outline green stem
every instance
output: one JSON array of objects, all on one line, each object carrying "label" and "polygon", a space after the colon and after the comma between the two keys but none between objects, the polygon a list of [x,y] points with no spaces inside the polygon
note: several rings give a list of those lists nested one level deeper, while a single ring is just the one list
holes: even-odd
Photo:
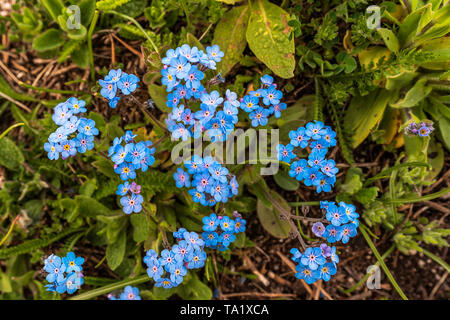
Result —
[{"label": "green stem", "polygon": [[6,129],[0,136],[0,140],[5,136],[13,129],[17,127],[22,126],[25,124],[23,123],[17,123],[13,125]]},{"label": "green stem", "polygon": [[420,197],[410,198],[403,198],[391,199],[383,201],[384,202],[389,204],[390,203],[411,203],[427,201],[440,197],[447,194],[449,191],[450,193],[450,187],[448,187],[436,193],[435,193]]},{"label": "green stem", "polygon": [[[395,182],[397,175],[397,170],[393,170],[395,171],[392,171],[391,176],[389,182],[389,186],[390,198],[391,200],[395,200],[396,199],[395,186]],[[398,222],[398,216],[397,207],[395,203],[391,203],[391,208],[393,215],[393,222],[394,226],[396,226]]]},{"label": "green stem", "polygon": [[151,44],[155,50],[158,55],[160,55],[159,51],[157,47],[153,41],[147,33],[137,21],[133,18],[124,14],[117,12],[113,10],[109,10],[104,12],[116,15],[128,20],[135,24],[136,26],[144,35]]},{"label": "green stem", "polygon": [[368,244],[370,248],[373,252],[375,256],[385,273],[393,286],[397,292],[403,300],[408,300],[408,299],[404,293],[395,280],[393,276],[384,262],[378,251],[366,231],[366,227],[365,226],[361,224],[359,228],[360,229],[363,236]]},{"label": "green stem", "polygon": [[98,21],[99,13],[96,9],[94,15],[89,28],[88,33],[88,42],[89,58],[91,70],[91,80],[95,82],[95,70],[93,54],[92,41],[92,37],[97,21]]},{"label": "green stem", "polygon": [[[367,273],[360,281],[350,288],[346,290],[342,291],[346,294],[348,294],[352,292],[358,288],[365,282],[366,282],[369,277],[371,274],[372,273]],[[384,260],[392,253],[395,248],[395,244],[393,244],[381,257],[382,260]],[[378,266],[379,266],[379,262],[377,261],[375,265]]]},{"label": "green stem", "polygon": [[87,92],[68,90],[61,90],[45,88],[34,86],[27,84],[23,82],[18,83],[23,87],[34,90],[39,91],[51,93],[64,94],[84,94]]},{"label": "green stem", "polygon": [[449,273],[450,273],[450,265],[449,265],[443,260],[439,257],[430,252],[423,248],[422,249],[423,253],[427,256],[432,259],[439,264]]},{"label": "green stem", "polygon": [[288,205],[295,207],[303,206],[307,206],[320,205],[320,201],[311,201],[307,202],[288,202]]},{"label": "green stem", "polygon": [[86,300],[94,298],[98,296],[112,292],[123,288],[129,285],[131,286],[141,284],[149,281],[150,279],[147,274],[130,279],[126,279],[122,281],[117,282],[113,284],[104,286],[99,288],[88,291],[70,298],[67,300]]}]

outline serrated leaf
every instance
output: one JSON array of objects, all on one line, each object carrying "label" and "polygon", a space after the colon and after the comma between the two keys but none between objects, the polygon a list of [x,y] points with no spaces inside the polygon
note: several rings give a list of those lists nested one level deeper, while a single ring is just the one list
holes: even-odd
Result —
[{"label": "serrated leaf", "polygon": [[234,7],[224,15],[217,25],[214,34],[213,44],[217,44],[225,54],[218,66],[218,69],[224,76],[231,70],[234,65],[242,59],[244,50],[247,44],[245,36],[249,17],[249,9],[247,5],[244,6]]},{"label": "serrated leaf", "polygon": [[50,50],[55,49],[63,45],[64,44],[64,40],[62,31],[55,29],[50,28],[40,35],[34,39],[33,43],[33,47],[36,51],[41,52]]},{"label": "serrated leaf", "polygon": [[252,3],[250,18],[246,34],[247,41],[250,48],[259,60],[266,64],[275,74],[283,78],[290,78],[294,76],[295,62],[294,54],[295,50],[294,45],[294,37],[290,39],[291,27],[288,25],[289,17],[288,13],[278,6],[273,4],[266,0],[257,0]]}]

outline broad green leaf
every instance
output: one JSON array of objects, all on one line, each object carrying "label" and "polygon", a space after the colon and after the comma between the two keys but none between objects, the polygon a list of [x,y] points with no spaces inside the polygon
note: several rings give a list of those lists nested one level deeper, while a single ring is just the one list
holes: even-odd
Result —
[{"label": "broad green leaf", "polygon": [[171,112],[171,110],[166,104],[167,98],[167,93],[164,87],[156,85],[157,84],[152,84],[148,86],[148,88],[149,94],[152,100],[153,100],[160,111],[165,112]]},{"label": "broad green leaf", "polygon": [[121,232],[119,234],[115,242],[111,244],[108,245],[106,249],[106,257],[109,267],[110,265],[111,270],[115,270],[122,262],[124,258],[126,250],[126,228],[123,228]]},{"label": "broad green leaf", "polygon": [[[70,39],[77,40],[81,40],[85,39],[87,34],[87,30],[85,26],[81,25],[80,24],[80,28],[76,29],[68,30],[67,35],[68,35]],[[87,51],[87,48],[85,48],[84,51]]]},{"label": "broad green leaf", "polygon": [[[268,207],[259,197],[257,203],[257,214],[262,226],[273,236],[279,238],[287,238],[289,234],[290,229],[290,225],[288,221],[284,220],[280,220],[280,213],[276,206]],[[277,204],[282,206],[286,210],[290,212],[290,208],[286,201],[279,195],[274,191],[270,191],[270,194],[277,203]]]},{"label": "broad green leaf", "polygon": [[53,19],[56,22],[59,15],[61,15],[64,7],[64,4],[62,0],[41,0],[42,3]]},{"label": "broad green leaf", "polygon": [[[193,34],[189,33],[187,33],[186,36],[187,40],[187,44],[192,47],[196,47],[200,50],[206,51],[203,45]],[[222,46],[221,49],[223,52]]]},{"label": "broad green leaf", "polygon": [[442,38],[431,40],[424,43],[421,45],[422,52],[428,52],[433,54],[433,56],[420,66],[428,69],[437,70],[446,70],[450,69],[450,37],[442,37]]},{"label": "broad green leaf", "polygon": [[234,7],[224,15],[217,25],[215,30],[213,44],[217,44],[225,54],[218,66],[218,70],[225,76],[232,68],[235,64],[241,60],[243,56],[243,52],[246,47],[246,41],[245,32],[247,28],[249,16],[249,8],[246,4],[245,6]]},{"label": "broad green leaf", "polygon": [[420,20],[427,6],[424,6],[417,10],[418,11],[413,12],[406,17],[402,22],[398,31],[397,35],[400,45],[400,47],[404,47],[408,45],[414,36],[416,35]]},{"label": "broad green leaf", "polygon": [[7,137],[0,138],[0,166],[6,167],[6,168],[11,170],[15,170],[19,169],[24,161],[24,157],[19,147],[12,140]]},{"label": "broad green leaf", "polygon": [[150,231],[150,227],[147,216],[145,214],[141,213],[139,214],[134,214],[130,216],[130,221],[134,228],[133,234],[133,238],[135,242],[140,242],[145,240],[149,237]]},{"label": "broad green leaf", "polygon": [[366,96],[357,96],[353,98],[347,111],[344,118],[344,128],[352,137],[352,143],[354,149],[370,134],[370,132],[381,119],[385,109],[393,93],[383,89],[378,89]]},{"label": "broad green leaf", "polygon": [[449,119],[445,117],[441,117],[438,122],[439,128],[439,130],[442,136],[442,138],[444,142],[447,149],[448,150],[450,150],[450,121]]},{"label": "broad green leaf", "polygon": [[79,195],[75,197],[75,199],[78,203],[79,207],[79,214],[87,217],[94,217],[99,215],[108,216],[109,216],[115,213],[114,212],[96,200],[87,196]]},{"label": "broad green leaf", "polygon": [[79,4],[80,10],[80,15],[81,23],[85,26],[87,27],[90,23],[92,19],[94,14],[96,1],[94,0],[84,0]]},{"label": "broad green leaf", "polygon": [[40,35],[34,39],[33,43],[33,47],[36,51],[40,52],[55,49],[63,45],[64,44],[64,40],[62,32],[59,30],[50,28]]},{"label": "broad green leaf", "polygon": [[399,100],[395,103],[391,103],[390,106],[394,108],[409,108],[415,106],[425,98],[426,98],[431,91],[433,87],[427,86],[427,79],[419,79],[414,85],[406,94],[404,98]]},{"label": "broad green leaf", "polygon": [[246,34],[247,41],[250,48],[259,60],[266,64],[275,74],[283,78],[291,78],[294,76],[295,62],[294,51],[295,53],[294,41],[294,37],[290,38],[291,28],[288,24],[289,18],[288,13],[278,6],[273,4],[266,0],[257,0],[252,2],[250,18]]},{"label": "broad green leaf", "polygon": [[389,50],[395,53],[398,53],[400,46],[399,47],[399,42],[397,38],[394,33],[390,30],[385,28],[380,28],[376,30],[379,33],[383,40]]},{"label": "broad green leaf", "polygon": [[299,183],[295,178],[290,177],[288,173],[286,171],[280,170],[278,173],[273,176],[275,181],[279,186],[285,190],[290,191],[294,191],[298,189],[300,184]]},{"label": "broad green leaf", "polygon": [[75,64],[81,68],[87,68],[89,65],[89,52],[85,44],[76,49],[71,53],[71,58]]}]

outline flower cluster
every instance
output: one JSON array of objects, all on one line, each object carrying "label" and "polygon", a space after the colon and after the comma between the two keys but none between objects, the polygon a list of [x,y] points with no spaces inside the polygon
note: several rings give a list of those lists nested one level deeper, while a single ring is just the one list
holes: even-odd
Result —
[{"label": "flower cluster", "polygon": [[[281,111],[287,108],[286,103],[281,103],[280,101],[283,95],[281,91],[277,90],[277,85],[273,82],[273,78],[268,75],[264,75],[261,79],[261,88],[251,91],[240,100],[240,106],[244,111],[248,113],[253,127],[263,126],[267,124],[269,116],[273,115],[278,119],[281,115]],[[262,99],[262,104],[260,100],[260,99]]]},{"label": "flower cluster", "polygon": [[[241,217],[236,211],[234,214],[235,220],[231,219],[227,216],[217,216],[214,212],[210,215],[203,218],[203,227],[202,227],[205,232],[202,233],[202,237],[205,242],[205,246],[212,249],[218,249],[219,251],[223,251],[227,250],[230,244],[234,242],[236,238],[235,234],[245,231],[246,227],[246,220]],[[219,231],[223,231],[220,234]]]},{"label": "flower cluster", "polygon": [[[289,136],[291,140],[286,146],[279,144],[277,148],[279,160],[289,163],[290,167],[289,175],[296,178],[299,181],[304,181],[305,186],[315,186],[318,193],[323,192],[330,192],[336,180],[336,175],[339,171],[335,164],[334,160],[329,160],[325,158],[328,148],[336,145],[336,134],[329,126],[325,126],[321,121],[316,121],[310,122],[304,127],[300,127],[296,130],[289,131]],[[309,147],[310,152],[307,160],[301,159],[291,162],[297,156],[293,153],[294,147],[299,147],[303,149]]]},{"label": "flower cluster", "polygon": [[99,80],[99,84],[100,84],[102,88],[100,94],[109,101],[109,105],[111,108],[115,108],[122,95],[128,95],[133,92],[139,87],[137,83],[140,81],[138,77],[132,74],[128,74],[124,72],[120,69],[116,70],[110,70],[107,76],[103,80]]},{"label": "flower cluster", "polygon": [[111,294],[108,295],[108,299],[111,300],[141,300],[141,298],[139,295],[139,289],[135,287],[130,286],[126,286],[124,289],[124,291],[120,294],[119,298]]},{"label": "flower cluster", "polygon": [[[331,244],[341,240],[344,244],[348,242],[350,238],[356,236],[359,223],[357,219],[359,215],[355,210],[353,205],[340,202],[337,206],[335,202],[321,201],[320,204],[326,215],[326,220],[331,223],[325,227],[322,222],[313,223],[312,230],[317,237],[321,237],[325,239]],[[339,261],[339,258],[336,253],[336,248],[328,246],[325,242],[318,247],[308,247],[303,254],[296,247],[291,250],[293,256],[292,260],[299,264],[295,267],[297,271],[296,278],[303,279],[309,284],[321,279],[327,282],[336,272],[336,266]]]},{"label": "flower cluster", "polygon": [[341,240],[344,244],[348,242],[350,238],[356,236],[357,232],[356,228],[360,225],[358,219],[359,215],[355,210],[355,206],[341,201],[337,206],[335,202],[324,201],[320,201],[320,206],[325,212],[326,218],[330,223],[325,227],[321,222],[317,222],[313,225],[312,230],[317,237],[321,237],[325,239],[330,243],[334,243]]},{"label": "flower cluster", "polygon": [[152,142],[151,140],[137,142],[133,139],[137,136],[133,135],[131,131],[127,131],[124,136],[115,138],[112,145],[109,149],[108,155],[115,164],[114,169],[117,174],[119,174],[124,183],[119,185],[116,194],[122,197],[120,202],[123,207],[123,211],[127,214],[134,212],[140,212],[142,208],[143,197],[140,195],[141,187],[134,182],[127,181],[136,179],[136,170],[140,169],[144,172],[148,170],[148,167],[152,165],[155,161],[153,154],[155,153],[155,149],[151,148]]},{"label": "flower cluster", "polygon": [[423,121],[418,124],[416,122],[412,122],[408,124],[405,129],[405,133],[409,135],[414,135],[418,136],[423,137],[429,136],[434,130],[433,123],[430,121]]},{"label": "flower cluster", "polygon": [[197,202],[205,206],[212,206],[219,202],[225,203],[228,199],[234,195],[237,195],[239,186],[235,176],[229,173],[228,169],[224,167],[210,156],[201,159],[198,155],[194,155],[190,160],[185,162],[184,164],[188,172],[186,172],[179,167],[173,176],[176,182],[176,186],[179,188],[186,187],[194,187],[188,191],[192,196],[194,202]]},{"label": "flower cluster", "polygon": [[50,284],[46,285],[47,291],[56,292],[61,294],[67,292],[68,294],[72,294],[78,290],[84,282],[82,271],[83,270],[82,265],[84,262],[84,258],[75,256],[74,252],[69,252],[66,257],[61,258],[53,254],[50,255],[44,262],[44,271],[48,273],[46,279]]},{"label": "flower cluster", "polygon": [[57,105],[54,109],[54,114],[51,116],[54,123],[59,126],[57,130],[49,135],[48,141],[44,145],[44,150],[48,152],[48,158],[51,160],[58,160],[61,153],[61,159],[65,160],[66,158],[75,156],[78,152],[83,153],[94,148],[94,136],[98,135],[99,131],[95,126],[95,121],[82,117],[75,116],[78,114],[86,112],[86,102],[73,97],[71,97],[66,101]]},{"label": "flower cluster", "polygon": [[181,228],[173,234],[174,238],[178,240],[177,244],[172,246],[171,250],[165,249],[162,251],[160,256],[153,250],[148,250],[143,260],[147,267],[147,272],[150,278],[153,278],[156,282],[155,286],[167,289],[178,286],[182,282],[184,277],[187,273],[187,269],[196,269],[205,266],[206,256],[204,249],[205,243],[196,232],[188,232],[185,228]]},{"label": "flower cluster", "polygon": [[[169,49],[162,61],[164,65],[161,71],[162,77],[162,84],[166,86],[168,94],[166,103],[172,110],[165,122],[172,133],[172,138],[186,140],[191,137],[198,138],[203,132],[207,132],[212,141],[224,141],[228,135],[233,129],[238,120],[238,108],[240,104],[237,98],[237,94],[227,89],[226,94],[226,99],[220,96],[219,92],[215,90],[209,93],[202,84],[205,77],[204,71],[208,69],[216,70],[216,65],[224,55],[217,44],[206,48],[206,52],[185,44],[175,49]],[[196,100],[200,100],[199,110],[195,111],[191,110],[187,104]],[[209,80],[209,84],[224,82],[220,74]]]}]

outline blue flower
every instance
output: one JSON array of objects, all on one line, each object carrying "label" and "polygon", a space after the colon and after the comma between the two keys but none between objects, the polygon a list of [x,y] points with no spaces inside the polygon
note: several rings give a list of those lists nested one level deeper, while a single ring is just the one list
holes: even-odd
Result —
[{"label": "blue flower", "polygon": [[109,99],[109,100],[113,99],[116,95],[117,91],[117,84],[112,82],[110,82],[103,80],[99,80],[99,84],[101,85],[102,89],[100,90],[100,94],[105,98]]},{"label": "blue flower", "polygon": [[48,139],[49,142],[52,143],[56,143],[54,144],[61,142],[65,140],[67,140],[67,135],[65,131],[64,127],[59,127],[55,132],[51,133]]},{"label": "blue flower", "polygon": [[64,278],[64,273],[66,269],[66,265],[62,263],[62,259],[60,257],[52,255],[51,259],[52,261],[53,262],[49,262],[44,265],[44,270],[49,274],[46,276],[46,280],[50,283],[56,282],[58,283],[63,282]]},{"label": "blue flower", "polygon": [[115,172],[120,175],[120,178],[124,181],[128,180],[129,179],[134,179],[136,178],[136,174],[134,165],[123,162],[118,166],[115,168]]},{"label": "blue flower", "polygon": [[64,140],[66,141],[62,141],[61,144],[62,149],[61,154],[62,159],[66,159],[67,158],[70,156],[75,156],[77,152],[76,145],[75,141],[71,140]]},{"label": "blue flower", "polygon": [[184,238],[184,234],[187,230],[185,228],[182,228],[178,229],[178,231],[174,232],[173,233],[173,237],[177,239],[182,239]]},{"label": "blue flower", "polygon": [[186,141],[191,135],[189,131],[190,130],[187,130],[183,124],[177,124],[172,132],[172,135],[173,139],[177,139],[181,138],[183,140],[181,141]]},{"label": "blue flower", "polygon": [[323,176],[323,174],[315,168],[307,168],[306,172],[305,173],[305,179],[304,183],[306,186],[310,186],[315,185],[319,183]]},{"label": "blue flower", "polygon": [[68,294],[71,294],[77,291],[84,282],[84,279],[78,274],[80,273],[73,272],[68,275],[62,282],[57,284],[56,291],[61,294],[67,291]]},{"label": "blue flower", "polygon": [[336,205],[333,204],[328,206],[326,215],[326,219],[331,222],[334,226],[339,226],[348,222],[348,217],[340,211]]},{"label": "blue flower", "polygon": [[94,120],[82,118],[79,123],[78,127],[78,131],[87,135],[98,135],[99,132],[97,128],[95,128],[95,122]]},{"label": "blue flower", "polygon": [[244,232],[246,229],[246,220],[238,217],[235,220],[234,229],[234,233]]},{"label": "blue flower", "polygon": [[119,185],[116,192],[117,195],[123,196],[127,194],[129,189],[130,185],[128,181],[127,181],[122,184]]},{"label": "blue flower", "polygon": [[229,173],[228,169],[224,167],[218,163],[215,164],[209,167],[209,173],[210,173],[212,178],[222,183],[226,183],[227,181],[227,176]]},{"label": "blue flower", "polygon": [[221,229],[225,232],[233,232],[235,224],[235,222],[227,216],[223,216],[221,220],[220,218],[220,225]]},{"label": "blue flower", "polygon": [[172,59],[177,58],[179,55],[179,48],[175,49],[177,50],[171,49],[167,50],[166,55],[167,56],[161,59],[162,63],[166,65],[169,65]]},{"label": "blue flower", "polygon": [[185,79],[191,67],[191,65],[187,60],[185,57],[181,56],[177,58],[173,58],[170,62],[170,65],[168,69],[168,72],[172,75],[179,79]]},{"label": "blue flower", "polygon": [[278,90],[277,90],[275,86],[271,85],[269,88],[264,91],[262,95],[263,97],[263,103],[266,105],[275,105],[279,103],[280,103],[280,99],[282,98],[282,92]]},{"label": "blue flower", "polygon": [[214,198],[215,201],[222,202],[226,202],[228,197],[229,189],[228,185],[226,183],[222,183],[219,181],[215,180],[211,185],[209,192]]},{"label": "blue flower", "polygon": [[315,140],[321,139],[327,132],[327,131],[324,127],[324,126],[323,122],[315,120],[315,123],[311,122],[306,125],[306,129],[305,133],[310,137]]},{"label": "blue flower", "polygon": [[328,262],[329,263],[326,263],[319,268],[320,276],[324,281],[329,281],[331,277],[331,276],[336,274],[336,268],[333,264]]},{"label": "blue flower", "polygon": [[195,111],[194,117],[202,123],[204,124],[211,120],[214,115],[215,111],[215,106],[202,103],[200,106],[200,110],[196,112]]},{"label": "blue flower", "polygon": [[52,116],[52,120],[54,121],[56,125],[64,125],[67,120],[71,117],[73,113],[69,108],[68,104],[66,103],[59,103],[54,109],[54,113]]},{"label": "blue flower", "polygon": [[206,259],[206,252],[197,250],[190,253],[188,259],[188,268],[191,269],[200,268],[204,266]]},{"label": "blue flower", "polygon": [[167,86],[167,92],[168,92],[172,91],[174,87],[178,84],[176,76],[172,75],[167,69],[162,69],[161,72],[162,76],[162,80],[161,81],[163,85]]},{"label": "blue flower", "polygon": [[[172,252],[175,253],[176,257],[178,261],[188,261],[188,256],[194,251],[193,247],[184,240],[180,240],[178,244],[173,246],[172,248]],[[173,237],[180,239],[184,238],[184,233],[188,232],[186,230],[182,228],[183,229],[180,229],[179,233],[183,233],[178,236],[179,237]]]},{"label": "blue flower", "polygon": [[269,74],[268,76],[267,74],[260,78],[260,79],[263,85],[269,86],[272,85],[274,79]]},{"label": "blue flower", "polygon": [[74,272],[81,272],[82,270],[82,265],[84,262],[84,258],[80,257],[76,257],[74,253],[73,252],[69,252],[62,260],[64,264],[66,267],[66,271],[67,273]]},{"label": "blue flower", "polygon": [[192,189],[187,192],[192,196],[192,198],[195,203],[199,203],[204,204],[205,202],[205,197],[204,193],[200,192],[199,191],[195,189]]},{"label": "blue flower", "polygon": [[274,114],[275,118],[280,118],[281,116],[281,111],[287,108],[287,107],[286,103],[279,103],[270,107],[269,111]]},{"label": "blue flower", "polygon": [[124,139],[125,143],[127,143],[131,142],[136,137],[138,136],[134,134],[133,135],[132,131],[128,130],[124,133],[126,134],[123,137],[123,141]]},{"label": "blue flower", "polygon": [[220,52],[220,47],[217,45],[213,45],[212,47],[208,47],[206,48],[206,52],[209,58],[210,59],[216,62],[220,62],[222,57],[224,56],[224,54],[221,50]]},{"label": "blue flower", "polygon": [[216,230],[219,224],[219,221],[216,214],[214,213],[213,212],[210,216],[206,216],[202,219],[203,223],[203,227],[202,227],[204,231],[211,232]]},{"label": "blue flower", "polygon": [[90,135],[86,135],[82,133],[79,133],[75,139],[75,141],[78,152],[83,153],[84,153],[88,150],[92,150],[94,147],[94,136]]},{"label": "blue flower", "polygon": [[251,95],[245,95],[240,105],[241,108],[248,113],[251,112],[259,107],[258,102],[259,102],[258,98],[250,96]]},{"label": "blue flower", "polygon": [[334,225],[331,224],[327,226],[324,234],[323,235],[324,239],[325,237],[329,243],[335,243],[336,241],[340,241],[342,237],[342,233],[340,231],[339,227],[334,226]]},{"label": "blue flower", "polygon": [[187,274],[187,270],[184,266],[180,264],[173,268],[170,276],[170,280],[177,285],[183,282],[183,277]]},{"label": "blue flower", "polygon": [[73,114],[83,113],[87,111],[86,107],[85,109],[84,107],[86,104],[87,103],[83,100],[78,100],[78,99],[74,97],[70,97],[66,102]]},{"label": "blue flower", "polygon": [[121,90],[124,95],[128,95],[133,92],[135,91],[138,86],[137,83],[140,81],[138,77],[132,74],[126,74],[124,73],[117,83],[117,87]]},{"label": "blue flower", "polygon": [[190,187],[190,181],[189,176],[185,171],[180,168],[177,168],[177,171],[175,172],[173,176],[176,182],[176,186],[179,188],[181,188],[185,186],[188,187]]},{"label": "blue flower", "polygon": [[236,240],[236,236],[233,233],[229,232],[223,232],[220,236],[219,238],[219,242],[221,242],[223,246],[228,247],[230,243],[234,242]]},{"label": "blue flower", "polygon": [[336,179],[334,176],[330,177],[324,175],[320,173],[319,178],[313,182],[313,185],[316,186],[316,190],[319,194],[322,191],[326,192],[330,192],[331,191],[331,187],[334,186]]},{"label": "blue flower", "polygon": [[199,88],[201,84],[201,82],[200,81],[204,79],[204,73],[198,70],[196,65],[192,65],[186,77],[186,87],[189,88]]},{"label": "blue flower", "polygon": [[323,138],[328,144],[328,146],[335,146],[337,142],[335,138],[336,137],[336,133],[330,129],[329,128],[323,137]]},{"label": "blue flower", "polygon": [[183,44],[178,50],[179,54],[182,56],[183,56],[189,61],[193,63],[195,63],[199,61],[199,56],[198,58],[199,51],[197,47],[192,47],[192,48],[187,44]]},{"label": "blue flower", "polygon": [[297,161],[294,161],[290,166],[289,176],[296,178],[298,181],[302,181],[304,178],[307,171],[307,162],[305,159],[301,159]]},{"label": "blue flower", "polygon": [[125,148],[126,153],[127,151],[126,161],[130,162],[135,165],[139,165],[145,156],[146,150],[147,148],[145,143],[141,141],[142,142],[140,142],[136,144],[131,143],[126,145]]},{"label": "blue flower", "polygon": [[322,162],[321,163],[321,171],[325,174],[330,177],[334,176],[338,173],[339,169],[335,167],[335,161],[333,160],[326,160]]},{"label": "blue flower", "polygon": [[118,145],[114,150],[115,154],[112,155],[111,160],[117,165],[119,165],[125,161],[127,157],[128,152],[127,149],[120,145]]},{"label": "blue flower", "polygon": [[331,252],[330,257],[334,265],[335,267],[338,262],[339,264],[339,258],[336,252],[336,248],[334,245],[331,249]]},{"label": "blue flower", "polygon": [[322,255],[322,250],[318,247],[310,247],[308,248],[307,248],[301,259],[301,263],[304,265],[309,267],[309,269],[313,270],[317,270],[317,269],[320,265],[324,264],[326,260],[325,259]]},{"label": "blue flower", "polygon": [[110,70],[107,76],[105,76],[105,81],[113,83],[117,83],[123,75],[124,74],[121,69],[117,69],[119,70]]},{"label": "blue flower", "polygon": [[211,177],[209,173],[207,172],[201,172],[203,173],[196,174],[194,175],[194,179],[192,185],[198,190],[196,191],[203,192],[209,190],[211,183]]},{"label": "blue flower", "polygon": [[171,268],[176,266],[179,263],[177,262],[181,262],[174,252],[173,252],[166,249],[161,252],[161,257],[159,260],[161,266],[165,266],[164,267],[167,272],[171,272]]},{"label": "blue flower", "polygon": [[142,172],[146,172],[149,166],[153,165],[155,161],[155,159],[152,155],[155,151],[155,149],[146,147],[145,152],[145,154],[140,163],[140,165]]},{"label": "blue flower", "polygon": [[164,270],[157,258],[148,258],[146,261],[147,255],[144,259],[144,261],[147,265],[147,273],[149,277],[154,279],[156,282],[159,278],[160,279],[164,272]]},{"label": "blue flower", "polygon": [[170,279],[166,278],[161,278],[157,280],[155,284],[156,287],[162,287],[166,289],[169,289],[173,287],[174,285],[174,284]]},{"label": "blue flower", "polygon": [[59,153],[62,152],[62,146],[56,143],[52,143],[48,142],[44,144],[44,150],[48,152],[48,158],[51,160],[57,160],[59,157]]},{"label": "blue flower", "polygon": [[295,154],[293,154],[293,147],[290,143],[285,146],[281,144],[279,144],[276,149],[277,149],[278,155],[278,159],[285,162],[290,163],[293,158],[295,158]]},{"label": "blue flower", "polygon": [[348,221],[352,221],[356,220],[359,216],[359,214],[355,212],[356,209],[354,205],[350,204],[346,204],[346,203],[341,201],[340,203],[339,201],[339,210],[341,210],[343,214],[347,215]]},{"label": "blue flower", "polygon": [[217,245],[219,238],[219,236],[217,232],[203,232],[202,234],[202,238],[204,239],[206,248],[207,247],[213,247]]},{"label": "blue flower", "polygon": [[219,92],[214,90],[210,94],[206,93],[202,94],[201,98],[200,98],[203,103],[207,105],[216,107],[222,103],[224,99],[221,97],[220,96]]},{"label": "blue flower", "polygon": [[355,224],[350,223],[348,224],[343,225],[340,227],[341,239],[342,243],[344,243],[344,244],[348,242],[350,238],[356,236],[357,233]]},{"label": "blue flower", "polygon": [[130,213],[135,212],[137,213],[141,211],[142,211],[142,207],[143,197],[139,194],[131,194],[131,196],[126,196],[121,198],[120,202],[123,207],[123,211],[127,214],[132,214]]},{"label": "blue flower", "polygon": [[200,250],[200,248],[204,246],[204,241],[198,237],[200,236],[195,232],[185,232],[184,235],[185,241],[195,250]]},{"label": "blue flower", "polygon": [[123,293],[121,293],[120,298],[120,300],[141,300],[141,298],[139,295],[139,289],[135,287],[130,286],[126,286],[124,289]]},{"label": "blue flower", "polygon": [[297,273],[294,275],[299,279],[303,279],[307,284],[311,284],[313,283],[320,278],[320,273],[316,270],[310,270],[310,269],[306,267],[301,265],[297,265],[296,268]]},{"label": "blue flower", "polygon": [[268,122],[269,111],[268,110],[261,107],[257,108],[257,109],[250,113],[249,118],[250,116],[251,122],[253,127],[262,126],[266,125]]},{"label": "blue flower", "polygon": [[317,222],[313,224],[312,229],[313,233],[318,237],[322,237],[325,231],[325,227],[321,222]]},{"label": "blue flower", "polygon": [[300,263],[300,261],[302,257],[302,253],[296,248],[292,248],[290,251],[290,253],[294,256],[290,259],[297,263]]}]

